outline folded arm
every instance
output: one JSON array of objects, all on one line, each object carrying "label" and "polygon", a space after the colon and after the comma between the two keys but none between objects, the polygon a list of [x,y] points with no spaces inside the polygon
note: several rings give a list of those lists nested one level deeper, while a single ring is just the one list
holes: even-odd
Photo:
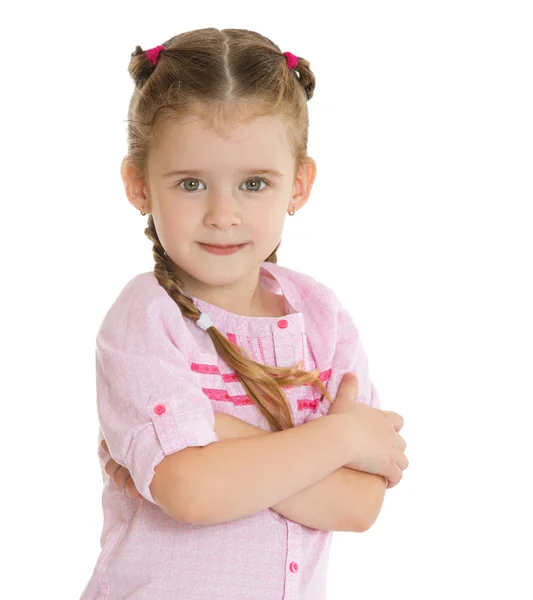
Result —
[{"label": "folded arm", "polygon": [[[291,520],[308,527],[325,531],[341,531],[362,532],[370,528],[380,512],[383,501],[383,490],[386,484],[383,477],[373,474],[357,471],[346,467],[342,467],[319,482],[270,507],[273,510]],[[220,440],[227,439],[248,437],[270,433],[230,415],[215,412],[215,431]]]}]

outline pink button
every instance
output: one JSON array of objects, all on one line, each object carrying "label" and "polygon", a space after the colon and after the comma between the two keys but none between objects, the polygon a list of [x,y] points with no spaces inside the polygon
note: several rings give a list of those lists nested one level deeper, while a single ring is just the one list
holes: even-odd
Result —
[{"label": "pink button", "polygon": [[166,410],[166,408],[164,404],[159,404],[154,407],[154,412],[158,415],[159,415],[163,414]]},{"label": "pink button", "polygon": [[298,563],[296,562],[291,562],[290,565],[290,571],[294,573],[298,571]]},{"label": "pink button", "polygon": [[288,321],[284,319],[282,319],[278,321],[277,324],[279,328],[286,328],[288,325]]}]

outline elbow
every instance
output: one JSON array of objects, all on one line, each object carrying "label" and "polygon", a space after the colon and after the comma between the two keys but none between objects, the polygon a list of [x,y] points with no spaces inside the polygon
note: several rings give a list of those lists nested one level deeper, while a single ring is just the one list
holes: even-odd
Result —
[{"label": "elbow", "polygon": [[381,480],[375,490],[373,488],[373,493],[368,495],[368,501],[365,510],[361,512],[363,513],[358,515],[357,527],[354,531],[361,533],[369,530],[375,523],[381,511],[383,505],[385,492],[386,488],[384,487],[382,477]]},{"label": "elbow", "polygon": [[157,481],[155,480],[150,486],[150,491],[155,503],[171,518],[181,523],[190,524],[196,524],[197,516],[190,511],[191,503],[181,495],[174,485],[168,485],[162,486],[161,478]]},{"label": "elbow", "polygon": [[378,515],[379,515],[379,511],[371,515],[369,514],[365,515],[365,519],[360,519],[357,525],[357,528],[353,530],[358,533],[362,533],[368,531],[373,525],[377,519]]},{"label": "elbow", "polygon": [[166,457],[155,467],[155,472],[150,487],[150,491],[156,503],[165,513],[178,522],[193,525],[200,525],[209,524],[209,519],[205,517],[208,513],[205,507],[206,502],[202,501],[206,496],[199,466],[198,459],[203,447],[187,447],[187,448]]},{"label": "elbow", "polygon": [[192,525],[202,525],[206,524],[203,517],[203,513],[198,508],[198,504],[189,494],[186,498],[178,494],[177,493],[168,505],[170,510],[168,514],[175,520],[181,523]]},{"label": "elbow", "polygon": [[352,527],[352,531],[358,533],[362,533],[368,531],[373,525],[377,519],[379,515],[380,510],[367,510],[364,515],[359,514],[356,520],[355,526]]},{"label": "elbow", "polygon": [[[181,495],[181,500],[177,500],[180,496],[177,494],[172,503],[172,512],[171,516],[178,521],[190,525],[210,525],[220,523],[213,514],[212,502],[213,498],[208,498],[205,502],[206,495],[202,494],[198,485],[194,494]],[[192,485],[190,489],[194,489]]]},{"label": "elbow", "polygon": [[233,519],[222,514],[220,508],[220,504],[217,500],[217,496],[207,489],[198,485],[194,497],[189,497],[187,502],[183,504],[184,508],[178,518],[191,525],[199,525],[203,526],[219,524]]},{"label": "elbow", "polygon": [[171,516],[178,522],[190,525],[205,525],[209,524],[201,513],[192,506],[188,506],[181,509],[175,510]]},{"label": "elbow", "polygon": [[176,506],[174,510],[174,518],[179,521],[191,525],[211,525],[219,522],[215,519],[214,520],[210,511],[205,507],[205,503],[201,501],[200,495],[198,494],[193,497],[188,497],[187,501],[184,501],[181,507]]}]

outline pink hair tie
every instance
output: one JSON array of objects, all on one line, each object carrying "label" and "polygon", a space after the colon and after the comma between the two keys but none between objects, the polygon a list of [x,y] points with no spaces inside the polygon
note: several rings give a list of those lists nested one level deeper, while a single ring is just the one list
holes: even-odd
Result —
[{"label": "pink hair tie", "polygon": [[284,52],[285,57],[286,56],[288,64],[289,69],[292,69],[297,66],[298,62],[298,57],[293,54],[289,52]]},{"label": "pink hair tie", "polygon": [[161,51],[165,49],[164,45],[159,45],[151,49],[146,50],[146,58],[155,64],[157,64],[158,57]]}]

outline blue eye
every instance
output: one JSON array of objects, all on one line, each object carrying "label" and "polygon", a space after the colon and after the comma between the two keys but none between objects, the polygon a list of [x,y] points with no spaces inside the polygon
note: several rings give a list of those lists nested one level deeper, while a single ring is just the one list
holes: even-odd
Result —
[{"label": "blue eye", "polygon": [[[259,189],[260,188],[252,189],[247,189],[246,191],[254,192],[263,191],[267,187],[271,186],[270,182],[263,178],[256,177],[249,179],[244,183],[253,182],[264,182],[266,187]],[[196,182],[201,181],[195,178],[187,177],[180,180],[176,185],[176,187],[181,187],[181,184],[187,181],[191,181]],[[198,191],[198,188],[190,190],[191,189],[181,188],[185,191],[191,192]]]}]

